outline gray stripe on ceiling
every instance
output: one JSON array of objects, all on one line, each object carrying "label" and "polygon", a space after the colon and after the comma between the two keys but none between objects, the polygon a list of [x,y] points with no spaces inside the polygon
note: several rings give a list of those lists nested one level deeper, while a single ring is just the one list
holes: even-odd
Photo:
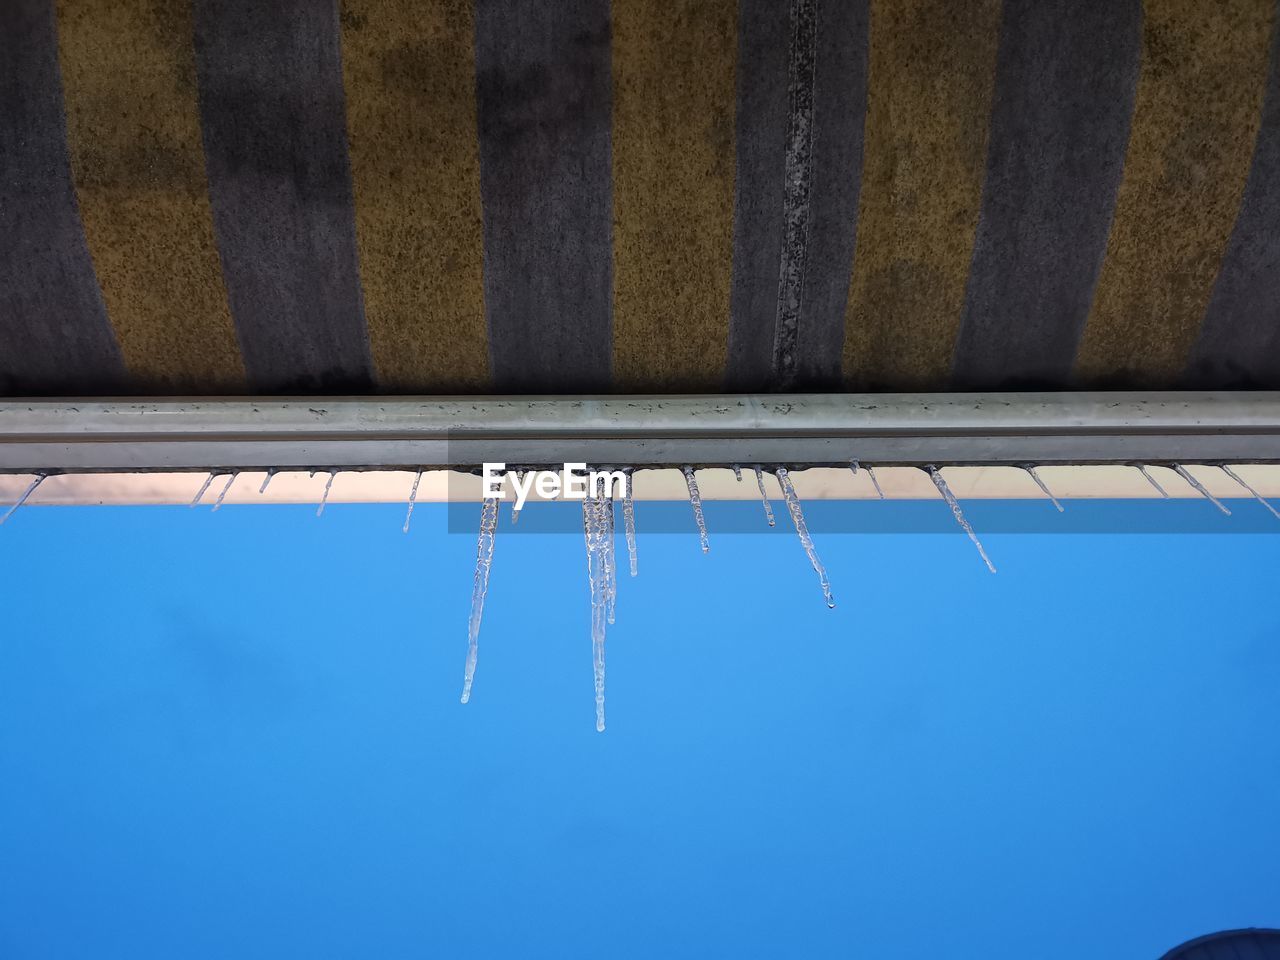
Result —
[{"label": "gray stripe on ceiling", "polygon": [[611,127],[611,62],[608,0],[477,0],[475,41],[484,241],[484,282],[493,385],[500,392],[590,392],[609,388],[612,368]]},{"label": "gray stripe on ceiling", "polygon": [[336,6],[331,0],[194,0],[194,29],[203,136],[212,211],[226,287],[251,387],[262,392],[342,393],[369,390],[373,379],[358,270]]},{"label": "gray stripe on ceiling", "polygon": [[983,198],[953,368],[953,384],[960,389],[1036,388],[1061,386],[1067,383],[1106,249],[1110,223],[1122,171],[1140,62],[1142,12],[1138,0],[1080,4],[1064,0],[1006,0],[1003,8]]},{"label": "gray stripe on ceiling", "polygon": [[780,259],[772,362],[774,385],[780,389],[789,389],[795,381],[801,304],[808,253],[812,172],[814,81],[817,35],[817,0],[791,0],[788,54],[788,86],[789,114],[785,152],[783,214],[783,237]]},{"label": "gray stripe on ceiling", "polygon": [[1262,118],[1242,202],[1185,377],[1187,386],[1253,389],[1273,387],[1280,382],[1280,17],[1272,33],[1271,59]]},{"label": "gray stripe on ceiling", "polygon": [[783,238],[780,217],[783,209],[788,105],[788,39],[790,27],[787,5],[773,0],[740,0],[739,12],[736,93],[736,158],[732,279],[725,388],[734,392],[753,392],[768,389],[772,381],[773,351],[778,302],[778,274]]},{"label": "gray stripe on ceiling", "polygon": [[[765,0],[744,0],[740,6],[737,95],[737,166],[735,188],[733,280],[726,386],[733,391],[775,390],[785,385],[776,361],[779,339],[790,355],[792,385],[811,390],[838,386],[860,188],[867,73],[867,5],[865,1],[816,3],[816,20],[809,34],[816,46],[801,50],[814,58],[802,69],[812,87],[800,104],[810,125],[804,142],[794,142],[794,89],[790,71],[799,64],[788,54],[797,36],[785,5]],[[802,264],[789,257],[783,242],[791,225],[783,207],[801,194],[787,195],[792,173],[800,169],[801,151],[807,151],[804,222]],[[803,267],[801,277],[788,277],[788,265]]]},{"label": "gray stripe on ceiling", "polygon": [[125,373],[122,356],[110,325],[83,232],[68,160],[53,5],[45,0],[5,0],[0,5],[0,392],[10,395],[107,393],[120,390]]},{"label": "gray stripe on ceiling", "polygon": [[815,75],[812,180],[807,266],[801,304],[795,387],[807,390],[839,390],[846,309],[855,242],[862,171],[863,128],[866,107],[868,0],[827,0],[818,4],[817,62]]}]

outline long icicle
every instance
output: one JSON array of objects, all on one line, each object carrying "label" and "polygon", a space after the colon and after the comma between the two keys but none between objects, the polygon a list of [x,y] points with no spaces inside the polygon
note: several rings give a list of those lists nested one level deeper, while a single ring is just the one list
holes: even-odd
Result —
[{"label": "long icicle", "polygon": [[0,524],[5,523],[27,500],[46,478],[45,474],[41,473],[36,475],[35,477],[16,501],[4,514],[0,519]]},{"label": "long icicle", "polygon": [[1215,497],[1195,478],[1180,464],[1172,464],[1173,469],[1199,493],[1213,504],[1225,515],[1230,516],[1232,512]]},{"label": "long icicle", "polygon": [[605,674],[605,646],[608,597],[607,572],[605,564],[604,514],[601,502],[597,497],[589,496],[583,500],[583,518],[590,590],[592,643],[596,728],[599,733],[605,729],[604,698]]},{"label": "long icicle", "polygon": [[413,482],[408,502],[408,507],[405,521],[403,527],[402,532],[406,534],[409,532],[410,524],[416,502],[416,498],[420,482],[424,471],[420,469],[417,473]]},{"label": "long icicle", "polygon": [[229,476],[227,481],[217,497],[211,512],[217,512],[221,507],[227,494],[238,475],[238,471],[233,471]]},{"label": "long icicle", "polygon": [[1170,495],[1167,492],[1155,479],[1148,471],[1146,466],[1138,463],[1137,468],[1154,489],[1160,494],[1162,498],[1169,499]]},{"label": "long icicle", "polygon": [[259,490],[259,495],[264,494],[267,488],[276,472],[276,468],[269,468]]},{"label": "long icicle", "polygon": [[687,485],[689,496],[698,530],[702,553],[709,553],[709,542],[702,502],[693,468],[686,465],[683,470]]},{"label": "long icicle", "polygon": [[1223,471],[1251,494],[1278,519],[1280,519],[1280,512],[1270,503],[1255,489],[1229,467],[1225,464],[1221,464],[1220,467]]},{"label": "long icicle", "polygon": [[1061,513],[1065,511],[1062,505],[1040,477],[1037,472],[1035,466],[1029,466],[1023,467],[1040,489],[1048,498],[1054,507]]},{"label": "long icicle", "polygon": [[200,501],[212,482],[216,474],[211,472],[206,479],[189,505],[189,507],[195,507]]},{"label": "long icicle", "polygon": [[316,516],[320,517],[323,513],[326,507],[332,485],[336,476],[337,470],[330,470],[328,479],[326,483],[320,503],[316,512]]},{"label": "long icicle", "polygon": [[764,484],[762,466],[757,464],[753,467],[756,477],[767,522],[770,527],[775,526],[775,518],[767,492]]},{"label": "long icicle", "polygon": [[803,516],[801,505],[795,492],[792,480],[787,469],[780,466],[776,472],[790,515],[807,556],[819,578],[822,591],[828,608],[834,608],[835,602],[833,598],[827,573],[817,553]]},{"label": "long icicle", "polygon": [[611,491],[600,497],[603,512],[605,544],[604,557],[607,594],[606,601],[607,622],[611,625],[615,624],[617,585],[615,506]]},{"label": "long icicle", "polygon": [[490,497],[483,500],[477,547],[477,556],[468,629],[468,642],[464,673],[464,684],[460,700],[464,704],[469,701],[478,657],[478,638],[487,590],[494,549],[498,516],[498,499]]},{"label": "long icicle", "polygon": [[629,559],[630,576],[636,577],[638,572],[636,535],[633,490],[633,474],[631,469],[624,470],[626,477],[626,488],[623,500],[623,507],[624,527]]},{"label": "long icicle", "polygon": [[930,463],[926,468],[935,485],[951,509],[955,518],[975,546],[990,572],[997,573],[996,568],[986,553],[972,526],[964,516],[959,503],[955,496],[936,467]]}]

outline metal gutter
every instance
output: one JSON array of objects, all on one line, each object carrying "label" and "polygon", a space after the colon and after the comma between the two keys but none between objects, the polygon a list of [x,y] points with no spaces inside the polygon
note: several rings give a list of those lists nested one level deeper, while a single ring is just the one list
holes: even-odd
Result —
[{"label": "metal gutter", "polygon": [[762,463],[845,465],[853,458],[883,466],[935,463],[979,465],[1261,462],[1280,461],[1280,392],[1175,393],[819,394],[774,396],[327,398],[97,400],[45,399],[0,401],[0,472],[171,471],[217,469],[471,467],[486,461],[533,465],[575,462],[651,465]]}]

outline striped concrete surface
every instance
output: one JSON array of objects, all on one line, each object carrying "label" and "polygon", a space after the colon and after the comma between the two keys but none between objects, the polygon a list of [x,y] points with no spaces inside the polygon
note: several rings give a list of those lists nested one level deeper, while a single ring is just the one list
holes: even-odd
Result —
[{"label": "striped concrete surface", "polygon": [[1280,245],[1275,228],[1280,183],[1280,85],[1274,0],[973,1],[533,0],[13,0],[0,6],[0,395],[442,394],[856,390],[1280,388]]}]

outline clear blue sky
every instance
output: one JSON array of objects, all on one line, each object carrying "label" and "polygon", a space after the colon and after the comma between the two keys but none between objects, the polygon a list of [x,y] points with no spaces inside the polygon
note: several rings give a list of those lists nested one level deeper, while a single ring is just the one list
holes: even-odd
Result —
[{"label": "clear blue sky", "polygon": [[[641,503],[640,579],[621,581],[617,624],[608,643],[608,732],[594,732],[585,563],[580,535],[512,536],[503,511],[472,704],[459,705],[474,537],[444,534],[442,508],[421,505],[406,537],[399,506],[333,504],[319,521],[310,507],[26,508],[0,531],[5,630],[0,638],[0,957],[26,958],[632,957],[1155,958],[1179,940],[1225,927],[1280,924],[1280,523],[1273,535],[994,535],[984,538],[1001,572],[991,577],[960,535],[816,535],[840,606],[828,612],[794,536],[715,535],[729,505],[711,504],[712,554],[701,556],[693,533],[645,536]],[[1111,512],[1167,509],[1191,522],[1213,508],[1195,502],[1131,504]],[[1013,505],[972,504],[980,528]]]}]

